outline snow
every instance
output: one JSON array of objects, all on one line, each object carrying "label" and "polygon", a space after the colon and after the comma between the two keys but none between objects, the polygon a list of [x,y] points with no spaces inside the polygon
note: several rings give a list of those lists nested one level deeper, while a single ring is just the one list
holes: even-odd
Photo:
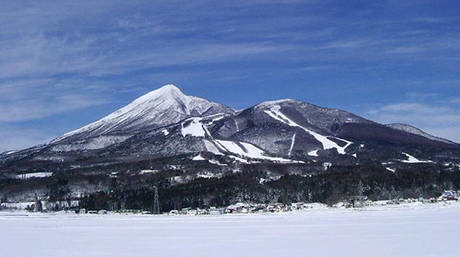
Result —
[{"label": "snow", "polygon": [[386,167],[387,170],[394,173],[396,170],[397,169]]},{"label": "snow", "polygon": [[431,163],[431,161],[427,161],[421,160],[418,159],[413,156],[406,153],[402,153],[408,157],[408,160],[402,160],[402,162],[407,163]]},{"label": "snow", "polygon": [[[182,128],[181,132],[184,137],[187,135],[191,135],[197,137],[205,137],[206,133],[206,131],[204,128],[202,123],[201,122],[202,118],[192,118],[186,121],[187,122],[182,123]],[[190,122],[189,124],[185,125],[184,124],[188,122]]]},{"label": "snow", "polygon": [[259,108],[263,108],[272,107],[272,106],[281,104],[286,103],[300,103],[300,101],[292,99],[278,99],[280,100],[266,101],[261,103],[256,106]]},{"label": "snow", "polygon": [[336,148],[339,153],[341,154],[345,154],[345,150],[352,142],[343,139],[339,139],[339,140],[347,142],[347,144],[343,147],[339,146],[338,144],[324,136],[320,134],[306,128],[296,123],[283,114],[280,110],[282,108],[278,105],[274,105],[268,110],[264,110],[264,112],[274,119],[293,127],[298,127],[302,129],[313,136],[323,145],[323,149],[329,149]]},{"label": "snow", "polygon": [[226,151],[237,155],[249,158],[258,159],[270,160],[271,161],[289,163],[298,163],[298,161],[295,161],[278,157],[270,157],[265,155],[264,151],[251,144],[242,142],[237,143],[232,141],[218,140],[214,140],[218,145]]},{"label": "snow", "polygon": [[19,151],[15,150],[12,150],[14,151],[9,151],[4,154],[6,155],[10,155]]},{"label": "snow", "polygon": [[[217,155],[226,155],[231,158],[243,163],[249,163],[249,161],[243,158],[257,159],[261,159],[275,162],[284,163],[302,163],[304,162],[286,159],[279,157],[271,157],[266,155],[264,151],[249,143],[221,140],[208,140],[204,139],[203,141],[207,150]],[[252,160],[251,162],[256,162]]]},{"label": "snow", "polygon": [[318,152],[317,154],[318,150],[314,150],[307,153],[309,154],[307,155],[311,156],[318,157]]},{"label": "snow", "polygon": [[251,214],[196,216],[102,215],[0,213],[0,240],[2,248],[2,256],[29,257],[41,256],[56,257],[79,257],[166,256],[230,256],[272,256],[371,257],[396,256],[413,257],[428,256],[445,257],[458,255],[458,241],[460,237],[460,209],[458,205],[445,206],[436,204],[417,206],[400,206],[393,208],[381,206],[360,210],[317,208],[287,213],[271,214]]},{"label": "snow", "polygon": [[[222,120],[224,117],[225,119],[226,114],[222,113],[217,113],[219,114],[216,114],[205,117],[207,119],[211,118],[213,118],[210,121],[208,121],[208,125],[212,125],[213,124],[217,121]],[[211,117],[216,117],[214,118]]]},{"label": "snow", "polygon": [[88,134],[94,136],[117,132],[133,132],[145,127],[151,128],[154,124],[159,127],[175,123],[192,115],[200,115],[213,107],[223,112],[232,112],[233,110],[216,103],[200,98],[186,95],[178,88],[173,85],[165,85],[138,98],[126,106],[93,123],[71,132],[65,134],[53,140],[52,143],[56,143],[76,135],[83,134]]},{"label": "snow", "polygon": [[25,179],[36,178],[40,178],[49,177],[53,175],[53,173],[51,172],[37,172],[33,173],[28,173],[16,175],[16,178],[19,179]]},{"label": "snow", "polygon": [[195,156],[191,159],[194,161],[202,161],[207,160],[200,155],[196,155],[198,156]]},{"label": "snow", "polygon": [[239,126],[239,125],[236,119],[233,119],[234,123],[235,123],[236,131],[237,132],[239,132],[240,131]]},{"label": "snow", "polygon": [[[200,153],[199,155],[193,157],[192,160],[195,161],[207,161],[212,164],[220,166],[228,166],[227,164],[223,164],[216,160],[208,160],[202,157]],[[215,175],[211,173],[213,176]],[[202,175],[201,177],[203,177]]]},{"label": "snow", "polygon": [[114,144],[123,142],[127,140],[131,136],[100,136],[85,140],[73,142],[72,144],[62,144],[56,145],[52,147],[52,151],[61,152],[79,151],[84,150],[93,150],[102,149],[109,146]]},{"label": "snow", "polygon": [[295,142],[295,140],[297,133],[295,133],[292,138],[291,141],[291,143],[290,148],[288,152],[288,156],[292,156],[291,155]]},{"label": "snow", "polygon": [[218,148],[216,147],[215,143],[212,142],[208,140],[204,139],[203,141],[207,150],[208,151],[217,155],[222,155],[222,154]]},{"label": "snow", "polygon": [[233,156],[229,155],[231,156],[227,156],[230,157],[232,159],[236,160],[238,162],[247,164],[252,163],[259,163],[259,162],[251,160],[252,161],[249,161],[245,159],[239,157]]},{"label": "snow", "polygon": [[209,172],[201,172],[197,174],[197,178],[202,178],[206,179],[215,178],[221,178],[222,176],[222,174],[216,174]]},{"label": "snow", "polygon": [[138,173],[141,175],[148,174],[154,174],[159,172],[159,170],[155,170],[147,169],[146,170],[142,170]]},{"label": "snow", "polygon": [[227,164],[223,164],[216,160],[209,160],[208,159],[209,163],[220,166],[229,166]]},{"label": "snow", "polygon": [[398,130],[417,135],[424,137],[428,139],[432,140],[449,144],[453,144],[453,142],[439,137],[434,136],[423,131],[417,128],[410,125],[398,123],[393,123],[395,124],[391,124],[385,125],[392,128]]}]

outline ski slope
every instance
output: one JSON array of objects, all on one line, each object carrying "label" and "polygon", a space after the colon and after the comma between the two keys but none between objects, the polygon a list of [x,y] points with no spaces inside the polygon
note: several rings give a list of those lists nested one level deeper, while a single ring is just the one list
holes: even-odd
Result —
[{"label": "ski slope", "polygon": [[2,249],[2,256],[29,257],[37,256],[58,257],[70,257],[83,256],[87,257],[166,256],[296,256],[335,257],[339,256],[368,257],[398,256],[411,257],[435,256],[437,257],[458,256],[460,235],[460,206],[445,206],[441,204],[419,206],[375,207],[365,210],[327,209],[315,209],[285,213],[269,214],[206,216],[148,216],[52,214],[0,213],[0,245]]},{"label": "ski slope", "polygon": [[[352,144],[352,142],[342,139],[339,140],[346,142],[346,145],[342,147],[340,146],[335,142],[331,140],[327,137],[315,132],[300,125],[290,119],[280,111],[281,107],[278,105],[274,105],[268,110],[264,110],[264,112],[274,119],[286,124],[292,127],[298,127],[310,134],[323,145],[323,149],[329,149],[336,148],[339,154],[346,154],[345,150],[348,146]],[[295,139],[294,137],[293,140]]]}]

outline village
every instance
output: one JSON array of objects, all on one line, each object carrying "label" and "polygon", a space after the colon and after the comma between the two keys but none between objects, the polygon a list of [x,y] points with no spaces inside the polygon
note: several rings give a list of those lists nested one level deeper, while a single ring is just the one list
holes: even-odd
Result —
[{"label": "village", "polygon": [[445,204],[459,202],[460,191],[445,191],[437,198],[430,198],[426,199],[421,197],[417,199],[405,199],[401,198],[399,199],[372,201],[363,196],[353,196],[348,198],[347,201],[337,203],[333,205],[329,206],[323,203],[313,203],[299,202],[287,204],[283,203],[271,203],[267,204],[261,203],[245,203],[241,202],[224,207],[195,208],[189,207],[168,211],[170,212],[160,212],[158,203],[154,203],[154,208],[150,210],[123,209],[114,211],[108,210],[88,210],[84,208],[79,208],[79,200],[51,202],[46,201],[32,202],[10,203],[0,203],[0,211],[15,211],[46,212],[51,213],[55,212],[66,213],[72,213],[82,215],[157,215],[170,216],[183,215],[192,216],[244,214],[271,213],[278,213],[305,210],[324,209],[363,209],[369,207],[406,205],[415,204],[419,205],[444,203]]}]

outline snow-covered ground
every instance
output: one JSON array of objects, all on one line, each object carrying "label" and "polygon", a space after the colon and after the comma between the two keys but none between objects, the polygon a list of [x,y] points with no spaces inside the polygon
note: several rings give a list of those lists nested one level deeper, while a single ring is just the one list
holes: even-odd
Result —
[{"label": "snow-covered ground", "polygon": [[50,172],[37,172],[33,173],[28,173],[16,175],[16,178],[19,179],[24,179],[37,178],[41,178],[53,176],[51,175],[54,173]]},{"label": "snow-covered ground", "polygon": [[332,209],[313,209],[286,213],[270,214],[203,216],[147,216],[52,214],[0,213],[0,236],[1,256],[83,256],[87,257],[120,256],[279,256],[351,256],[355,257],[402,256],[406,257],[439,256],[459,256],[460,226],[460,204],[456,203],[449,205],[437,204],[370,207],[364,210]]}]

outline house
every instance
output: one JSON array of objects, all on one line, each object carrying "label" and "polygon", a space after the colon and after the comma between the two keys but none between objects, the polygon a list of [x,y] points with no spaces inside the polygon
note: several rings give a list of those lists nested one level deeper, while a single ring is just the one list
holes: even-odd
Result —
[{"label": "house", "polygon": [[178,210],[171,210],[169,213],[169,215],[179,215],[180,214]]},{"label": "house", "polygon": [[266,208],[266,211],[269,212],[282,212],[284,208],[284,205],[279,203],[271,203],[273,204],[269,204]]},{"label": "house", "polygon": [[457,191],[450,190],[448,191],[444,191],[441,196],[440,198],[442,198],[439,200],[448,201],[458,201],[459,196],[458,195]]},{"label": "house", "polygon": [[260,205],[256,205],[251,208],[251,213],[258,213],[265,212],[266,210],[266,206],[262,204],[258,204]]},{"label": "house", "polygon": [[226,209],[226,213],[239,213],[241,212],[243,208],[248,207],[248,205],[244,203],[236,203],[236,204],[228,206]]},{"label": "house", "polygon": [[304,207],[304,203],[302,202],[296,202],[298,203],[293,203],[291,204],[292,208],[292,209],[299,210],[303,209]]},{"label": "house", "polygon": [[249,207],[242,207],[240,211],[240,213],[245,213],[246,214],[250,212],[250,211]]},{"label": "house", "polygon": [[187,215],[198,215],[198,211],[195,209],[190,209],[187,211]]},{"label": "house", "polygon": [[221,215],[225,214],[225,210],[226,209],[222,208],[211,207],[209,210],[209,214],[212,215]]},{"label": "house", "polygon": [[187,208],[182,208],[181,210],[181,214],[186,215],[187,215],[189,210],[191,210],[191,207],[185,207]]},{"label": "house", "polygon": [[210,212],[206,209],[199,209],[198,207],[197,212],[197,214],[200,215],[208,215],[209,213]]}]

